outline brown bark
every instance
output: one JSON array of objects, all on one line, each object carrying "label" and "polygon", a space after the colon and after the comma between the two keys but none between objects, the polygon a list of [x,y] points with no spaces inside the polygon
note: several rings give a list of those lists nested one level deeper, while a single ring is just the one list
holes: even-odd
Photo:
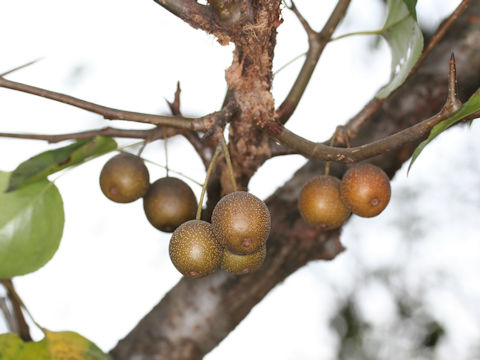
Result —
[{"label": "brown bark", "polygon": [[[243,276],[235,276],[220,272],[206,278],[198,280],[183,278],[139,323],[110,353],[116,359],[156,360],[167,359],[200,359],[226,337],[249,312],[273,287],[295,271],[310,261],[318,259],[332,259],[344,249],[339,241],[339,231],[324,232],[306,225],[298,213],[296,203],[301,186],[308,179],[323,172],[324,162],[310,161],[266,201],[272,216],[272,230],[268,243],[268,251],[266,261],[262,268],[255,273]],[[430,56],[415,76],[390,99],[382,107],[363,127],[355,140],[356,145],[384,137],[409,126],[438,112],[445,101],[447,86],[448,62],[451,51],[455,51],[460,96],[462,101],[480,86],[480,3],[476,2],[460,19]],[[382,155],[372,160],[383,168],[391,177],[410,156],[416,144],[412,143],[394,151]],[[241,145],[238,138],[234,137],[234,152],[247,157],[249,144]],[[333,164],[331,173],[340,177],[346,167],[342,165]],[[234,64],[229,71],[234,72],[234,66],[244,65],[246,60],[240,61],[241,55],[237,49]],[[251,104],[245,104],[243,110],[254,114]],[[261,91],[269,90],[268,84],[261,87]],[[238,94],[242,93],[242,83],[239,87]],[[236,130],[242,124],[234,124]],[[256,131],[259,138],[263,139],[262,135]]]}]

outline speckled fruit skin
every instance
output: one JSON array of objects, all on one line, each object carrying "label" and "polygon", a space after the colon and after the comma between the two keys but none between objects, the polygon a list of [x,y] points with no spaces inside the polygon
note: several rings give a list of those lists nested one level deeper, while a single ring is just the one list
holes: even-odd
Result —
[{"label": "speckled fruit skin", "polygon": [[169,250],[170,259],[179,272],[188,277],[195,278],[199,278],[204,277],[214,272],[220,264],[223,250],[215,237],[210,223],[200,220],[190,220],[179,226],[173,233],[170,241]]},{"label": "speckled fruit skin", "polygon": [[322,175],[314,178],[305,184],[301,191],[298,201],[298,208],[304,220],[311,225],[327,230],[338,228],[347,220],[351,213],[341,199],[340,194],[340,180],[332,176]]},{"label": "speckled fruit skin", "polygon": [[104,166],[100,174],[100,186],[102,191],[106,197],[115,202],[122,203],[127,203],[135,201],[145,194],[149,186],[149,172],[142,159],[132,154],[126,153],[120,153],[109,160]]},{"label": "speckled fruit skin", "polygon": [[263,263],[265,259],[266,255],[266,246],[264,246],[252,254],[244,255],[238,255],[231,252],[224,248],[221,264],[221,268],[227,272],[239,275],[244,275],[255,271],[259,269]]},{"label": "speckled fruit skin", "polygon": [[229,250],[237,254],[250,254],[255,252],[264,246],[269,235],[271,226],[270,212],[264,202],[255,196],[245,191],[236,191],[225,196],[218,202],[213,211],[211,219],[214,233],[220,243]]},{"label": "speckled fruit skin", "polygon": [[383,170],[378,167],[371,164],[360,164],[352,167],[345,173],[341,183],[340,191],[342,199],[351,210],[355,214],[362,217],[373,217],[378,215],[385,209],[389,202],[391,194],[390,180]]},{"label": "speckled fruit skin", "polygon": [[165,232],[173,232],[178,226],[187,221],[195,218],[197,207],[197,200],[190,186],[180,179],[173,177],[165,177],[157,180],[151,185],[144,197],[143,205],[146,216],[149,222],[158,229]]}]

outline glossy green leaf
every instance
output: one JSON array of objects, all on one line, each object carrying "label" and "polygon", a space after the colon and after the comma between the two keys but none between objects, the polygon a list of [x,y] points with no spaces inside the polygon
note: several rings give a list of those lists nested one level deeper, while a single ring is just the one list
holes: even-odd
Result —
[{"label": "glossy green leaf", "polygon": [[417,147],[413,153],[412,158],[409,165],[408,171],[409,171],[414,162],[426,146],[436,137],[441,133],[453,125],[461,121],[468,116],[480,111],[480,88],[469,98],[469,100],[462,105],[459,110],[452,115],[452,116],[433,127],[427,139],[420,143]]},{"label": "glossy green leaf", "polygon": [[81,140],[64,147],[40,153],[20,164],[12,173],[7,191],[12,191],[25,184],[28,184],[45,178],[49,175],[70,166],[79,164],[89,158],[101,155],[117,148],[116,142],[112,138],[106,137],[98,136],[94,138]]},{"label": "glossy green leaf", "polygon": [[59,245],[63,233],[64,219],[63,201],[59,192],[55,185],[46,179],[26,185],[15,191],[6,193],[5,190],[9,181],[10,173],[0,171],[0,278],[9,278],[35,271],[47,263],[54,255]]},{"label": "glossy green leaf", "polygon": [[403,83],[419,58],[423,49],[423,37],[421,29],[409,11],[406,0],[389,0],[388,5],[388,13],[386,22],[380,34],[384,37],[390,47],[392,60],[391,63],[391,77],[389,83],[379,90],[376,97],[381,99],[386,97]]},{"label": "glossy green leaf", "polygon": [[107,355],[92,342],[77,333],[71,332],[53,332],[45,330],[45,337],[41,341],[35,342],[24,342],[17,334],[9,333],[0,335],[0,360],[95,360],[110,360],[109,356]]},{"label": "glossy green leaf", "polygon": [[415,21],[417,21],[416,8],[417,0],[403,0],[407,7],[411,16],[412,16]]}]

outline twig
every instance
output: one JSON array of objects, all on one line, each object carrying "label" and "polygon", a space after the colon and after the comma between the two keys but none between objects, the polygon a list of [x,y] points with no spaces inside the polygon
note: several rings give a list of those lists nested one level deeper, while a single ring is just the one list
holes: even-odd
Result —
[{"label": "twig", "polygon": [[170,137],[175,135],[179,132],[173,129],[168,129],[165,131],[159,128],[155,128],[146,130],[122,129],[107,127],[104,128],[91,130],[64,134],[40,134],[18,133],[4,133],[0,132],[0,137],[17,138],[21,139],[40,140],[48,141],[50,143],[56,143],[67,140],[82,139],[91,138],[97,136],[102,136],[122,138],[130,138],[147,139],[151,141],[162,138],[166,136]]},{"label": "twig", "polygon": [[8,80],[0,76],[0,87],[8,88],[14,90],[31,94],[74,106],[100,115],[109,120],[121,120],[167,126],[182,129],[186,129],[198,131],[203,131],[208,128],[207,124],[211,115],[196,119],[177,116],[165,116],[127,111],[121,110],[100,105],[60,93],[51,91],[21,83]]},{"label": "twig", "polygon": [[281,124],[285,124],[295,110],[306,88],[321,55],[325,47],[329,41],[334,31],[344,16],[350,3],[350,0],[339,0],[335,8],[321,31],[317,33],[313,30],[292,2],[291,10],[296,14],[308,35],[309,47],[307,54],[302,67],[289,93],[283,102],[276,111],[276,115],[277,119]]},{"label": "twig", "polygon": [[22,65],[16,67],[5,72],[1,74],[0,73],[0,77],[3,77],[17,71],[27,67],[36,63],[41,60],[42,60],[42,58],[38,58]]},{"label": "twig", "polygon": [[13,311],[16,325],[15,329],[16,328],[21,339],[25,341],[32,341],[30,333],[29,327],[23,315],[22,308],[23,304],[14,287],[13,283],[11,279],[1,279],[0,281],[7,291],[8,297],[12,306]]},{"label": "twig", "polygon": [[[201,140],[199,135],[196,132],[188,130],[179,130],[179,134],[183,135],[190,143],[193,147],[201,159],[206,169],[209,163],[209,158],[207,155],[206,151],[208,148],[208,153],[210,153],[210,148]],[[177,87],[174,96],[173,103],[166,100],[169,107],[171,111],[173,116],[182,116],[180,105],[180,99],[181,91],[180,82],[177,82]]]},{"label": "twig", "polygon": [[17,332],[16,322],[14,317],[7,305],[7,301],[5,297],[0,297],[0,310],[3,314],[7,324],[7,327],[8,331],[13,332]]},{"label": "twig", "polygon": [[[417,71],[431,52],[462,13],[467,9],[471,2],[471,0],[463,0],[454,11],[441,25],[437,30],[424,50],[421,56],[411,71],[407,79],[417,72]],[[351,119],[348,122],[345,126],[349,139],[354,139],[357,135],[364,123],[369,119],[377,112],[385,101],[393,95],[396,91],[393,91],[387,98],[381,99],[374,98],[356,115]]]},{"label": "twig", "polygon": [[314,143],[291,132],[278,123],[265,127],[265,129],[271,136],[284,145],[293,149],[310,158],[315,158],[326,161],[332,161],[346,163],[351,163],[367,159],[372,157],[397,148],[406,143],[418,140],[427,135],[430,130],[438,123],[448,118],[460,108],[461,102],[457,97],[456,82],[455,59],[452,55],[449,65],[448,97],[445,104],[439,113],[419,123],[390,136],[371,143],[351,148],[339,148],[333,147],[320,143]]}]

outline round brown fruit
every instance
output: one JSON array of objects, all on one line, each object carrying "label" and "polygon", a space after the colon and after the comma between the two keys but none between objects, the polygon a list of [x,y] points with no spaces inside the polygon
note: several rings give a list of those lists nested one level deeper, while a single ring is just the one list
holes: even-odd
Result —
[{"label": "round brown fruit", "polygon": [[255,271],[259,269],[263,263],[266,255],[266,246],[264,246],[252,254],[242,255],[238,255],[231,252],[224,248],[221,264],[222,269],[230,273],[241,275],[250,273]]},{"label": "round brown fruit", "polygon": [[106,197],[115,202],[122,203],[127,203],[135,201],[145,194],[149,186],[149,172],[141,158],[129,153],[121,153],[109,159],[102,169],[100,175],[100,186],[102,191]]},{"label": "round brown fruit", "polygon": [[195,218],[197,207],[197,200],[190,186],[180,179],[173,177],[166,177],[159,179],[152,183],[144,197],[143,205],[146,216],[150,223],[159,230],[166,232],[173,232],[178,226],[187,221]]},{"label": "round brown fruit", "polygon": [[264,202],[255,196],[245,191],[236,191],[225,196],[216,204],[211,217],[213,231],[219,242],[226,248],[232,252],[243,255],[253,253],[260,249],[265,244],[270,232],[271,223],[270,214],[268,209]]},{"label": "round brown fruit", "polygon": [[351,210],[355,214],[362,217],[373,217],[378,215],[385,209],[389,202],[391,194],[390,180],[383,170],[376,166],[367,163],[353,166],[345,173],[342,181],[340,190],[342,199]]},{"label": "round brown fruit", "polygon": [[328,230],[340,227],[350,216],[351,212],[345,205],[341,199],[340,194],[340,180],[334,176],[322,175],[312,179],[303,186],[298,201],[298,208],[304,220],[311,225]]},{"label": "round brown fruit", "polygon": [[200,220],[191,220],[182,224],[173,232],[169,246],[169,255],[172,262],[179,272],[188,277],[195,278],[199,278],[204,277],[214,272],[219,266],[222,256],[222,248],[215,237],[210,223]]}]

